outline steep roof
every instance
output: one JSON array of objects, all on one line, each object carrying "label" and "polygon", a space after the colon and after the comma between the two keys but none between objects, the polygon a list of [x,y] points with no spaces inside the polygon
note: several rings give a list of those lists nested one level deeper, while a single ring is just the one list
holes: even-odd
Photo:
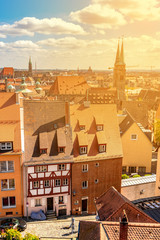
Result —
[{"label": "steep roof", "polygon": [[60,94],[65,95],[84,95],[86,94],[86,90],[90,87],[89,86],[83,76],[57,76],[57,77],[54,83],[50,89],[49,93],[51,94],[49,95],[62,95]]},{"label": "steep roof", "polygon": [[21,150],[21,145],[20,126],[20,105],[16,103],[16,93],[0,92],[0,141],[13,141],[13,151],[16,152],[18,151],[19,153]]},{"label": "steep roof", "polygon": [[[55,159],[57,160],[64,159],[71,159],[72,155],[72,146],[71,131],[69,126],[65,126],[65,102],[44,101],[28,100],[24,100],[24,124],[25,146],[25,161],[33,163],[33,162],[46,161],[51,161]],[[59,153],[57,148],[62,146],[66,144],[64,153]],[[40,147],[47,149],[47,153],[40,155]]]},{"label": "steep roof", "polygon": [[[70,117],[72,129],[73,146],[74,152],[75,161],[83,160],[96,159],[100,159],[115,158],[122,157],[122,147],[119,130],[117,115],[116,109],[116,105],[108,104],[92,104],[88,107],[86,107],[82,104],[78,104],[76,105],[71,105],[70,110]],[[87,142],[88,150],[88,155],[79,155],[79,138],[82,139],[85,135],[85,146]],[[106,144],[107,144],[107,151],[103,153],[99,153],[98,146],[98,140],[100,140],[101,144]],[[101,116],[101,122],[103,125],[103,131],[97,131],[96,122],[97,116]],[[86,129],[81,130],[79,124],[82,122]],[[103,143],[102,143],[102,139],[106,142]],[[99,119],[98,122],[99,125]]]},{"label": "steep roof", "polygon": [[120,124],[120,126],[119,124],[121,136],[123,136],[124,133],[131,127],[133,123],[136,123],[137,125],[140,129],[147,137],[149,140],[150,142],[151,140],[151,134],[152,134],[151,130],[147,129],[144,128],[141,124],[136,122],[133,118],[130,113],[127,113],[126,117],[124,119]]},{"label": "steep roof", "polygon": [[148,103],[144,101],[123,101],[122,105],[122,109],[125,109],[128,113],[132,114],[131,115],[135,120],[137,122],[141,123],[143,127],[147,127],[148,125],[148,109],[149,111]]},{"label": "steep roof", "polygon": [[154,220],[138,208],[125,197],[117,191],[114,187],[110,187],[109,190],[108,190],[97,199],[95,200],[96,208],[97,209],[100,220],[102,221],[106,220],[107,221],[113,220],[111,221],[118,221],[119,217],[121,217],[124,208],[125,209],[129,220],[129,221],[136,222],[153,222],[151,223],[157,222]]}]

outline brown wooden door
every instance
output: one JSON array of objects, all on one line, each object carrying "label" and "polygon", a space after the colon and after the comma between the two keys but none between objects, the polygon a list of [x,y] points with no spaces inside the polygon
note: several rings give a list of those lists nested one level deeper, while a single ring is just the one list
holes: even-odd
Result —
[{"label": "brown wooden door", "polygon": [[47,210],[53,210],[53,197],[49,198],[47,198]]},{"label": "brown wooden door", "polygon": [[87,211],[87,205],[88,199],[83,199],[82,202],[82,212],[85,211]]}]

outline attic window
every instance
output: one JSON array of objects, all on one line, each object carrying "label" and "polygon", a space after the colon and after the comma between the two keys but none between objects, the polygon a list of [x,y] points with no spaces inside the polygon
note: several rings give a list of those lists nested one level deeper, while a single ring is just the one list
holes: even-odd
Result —
[{"label": "attic window", "polygon": [[87,154],[87,146],[80,146],[80,154],[82,155],[83,154]]},{"label": "attic window", "polygon": [[12,142],[1,142],[0,145],[0,150],[3,150],[1,151],[6,150],[12,150]]},{"label": "attic window", "polygon": [[106,152],[106,144],[99,144],[99,153]]},{"label": "attic window", "polygon": [[64,153],[65,151],[65,147],[59,147],[58,150],[59,153]]},{"label": "attic window", "polygon": [[80,125],[79,128],[80,126],[80,130],[85,130],[85,125]]},{"label": "attic window", "polygon": [[132,134],[131,136],[131,140],[137,140],[138,137],[137,134]]},{"label": "attic window", "polygon": [[47,154],[47,149],[40,149],[40,154]]},{"label": "attic window", "polygon": [[102,131],[103,129],[103,125],[97,125],[96,127],[97,131]]}]

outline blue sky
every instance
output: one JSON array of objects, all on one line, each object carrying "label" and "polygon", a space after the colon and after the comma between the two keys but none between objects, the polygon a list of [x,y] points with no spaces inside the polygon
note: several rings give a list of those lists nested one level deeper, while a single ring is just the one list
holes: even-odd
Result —
[{"label": "blue sky", "polygon": [[54,68],[68,69],[87,68],[90,66],[94,69],[102,69],[107,70],[108,67],[113,66],[114,62],[118,39],[124,36],[125,61],[128,66],[138,65],[140,69],[152,65],[159,69],[160,55],[160,4],[158,0],[78,0],[8,0],[1,0],[0,27],[0,67],[9,66],[17,68],[27,68],[29,56],[32,56],[33,66],[36,61],[38,68]]}]

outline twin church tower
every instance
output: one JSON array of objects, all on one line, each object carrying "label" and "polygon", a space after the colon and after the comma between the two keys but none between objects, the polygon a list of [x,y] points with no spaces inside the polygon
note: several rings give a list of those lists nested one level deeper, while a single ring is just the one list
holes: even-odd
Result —
[{"label": "twin church tower", "polygon": [[113,73],[113,85],[117,90],[117,97],[119,101],[122,101],[126,99],[125,96],[125,87],[126,71],[126,65],[124,61],[124,52],[123,45],[123,41],[122,39],[121,50],[119,46],[119,41],[118,43],[117,52],[114,66]]}]

